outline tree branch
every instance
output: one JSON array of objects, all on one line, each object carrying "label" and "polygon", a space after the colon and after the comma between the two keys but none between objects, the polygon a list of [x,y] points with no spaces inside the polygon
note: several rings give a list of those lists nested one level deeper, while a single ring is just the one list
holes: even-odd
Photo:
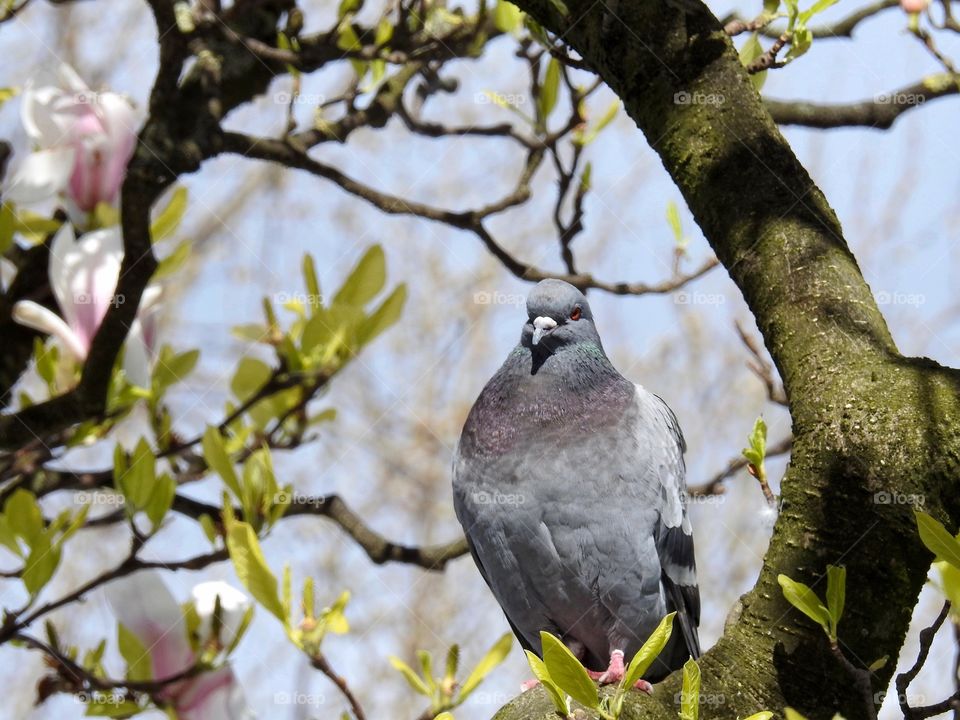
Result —
[{"label": "tree branch", "polygon": [[795,125],[823,129],[860,126],[887,130],[904,113],[914,108],[918,108],[930,101],[955,95],[959,92],[957,79],[944,73],[926,78],[918,82],[887,93],[880,94],[872,99],[846,104],[834,104],[799,101],[786,101],[764,98],[764,104],[775,121],[781,125]]}]

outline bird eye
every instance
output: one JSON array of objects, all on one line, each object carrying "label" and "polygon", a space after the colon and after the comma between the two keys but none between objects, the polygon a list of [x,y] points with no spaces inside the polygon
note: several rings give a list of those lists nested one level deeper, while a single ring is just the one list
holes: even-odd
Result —
[{"label": "bird eye", "polygon": [[574,307],[574,308],[570,315],[570,320],[575,321],[579,320],[581,318],[582,310],[579,305]]}]

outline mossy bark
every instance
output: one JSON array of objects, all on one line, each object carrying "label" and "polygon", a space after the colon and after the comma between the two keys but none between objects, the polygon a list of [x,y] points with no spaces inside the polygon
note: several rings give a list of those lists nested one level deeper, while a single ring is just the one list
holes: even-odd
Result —
[{"label": "mossy bark", "polygon": [[[517,0],[517,4],[576,49],[616,92],[678,186],[711,245],[748,302],[788,391],[796,441],[782,492],[782,509],[756,587],[744,596],[722,639],[702,658],[702,717],[734,718],[791,705],[813,719],[832,717],[837,710],[850,719],[869,717],[870,710],[831,651],[821,629],[792,609],[783,598],[776,576],[781,572],[825,591],[822,575],[828,562],[847,566],[847,609],[840,627],[840,642],[850,660],[861,668],[886,655],[891,660],[872,677],[875,693],[886,689],[931,558],[918,541],[911,504],[884,501],[883,492],[923,498],[924,508],[955,529],[960,513],[956,481],[960,472],[960,374],[926,360],[901,357],[845,240],[836,216],[771,119],[716,19],[707,13],[687,14],[660,0],[605,5],[579,0],[563,7],[549,0]],[[627,718],[676,717],[677,675],[657,687],[652,698],[639,695],[628,704]],[[499,711],[497,720],[550,717],[551,707],[544,693],[527,693]]]}]

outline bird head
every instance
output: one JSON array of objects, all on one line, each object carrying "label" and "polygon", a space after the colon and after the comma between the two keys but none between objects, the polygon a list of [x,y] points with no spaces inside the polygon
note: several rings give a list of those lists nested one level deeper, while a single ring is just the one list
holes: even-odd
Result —
[{"label": "bird head", "polygon": [[592,312],[584,294],[571,284],[557,279],[546,279],[537,284],[529,294],[527,300],[528,317],[522,331],[521,344],[539,353],[550,354],[563,347],[589,341],[600,347],[600,340],[593,322]]}]

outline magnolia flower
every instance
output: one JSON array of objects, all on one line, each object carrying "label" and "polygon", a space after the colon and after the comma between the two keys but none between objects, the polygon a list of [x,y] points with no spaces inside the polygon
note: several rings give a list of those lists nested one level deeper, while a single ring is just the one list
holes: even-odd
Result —
[{"label": "magnolia flower", "polygon": [[201,645],[205,645],[211,639],[213,619],[218,596],[219,597],[221,622],[219,641],[223,647],[229,647],[236,638],[250,605],[250,600],[245,594],[228,583],[221,581],[209,581],[194,586],[192,593],[193,602],[200,621],[199,632]]},{"label": "magnolia flower", "polygon": [[[71,225],[65,222],[55,235],[50,247],[49,283],[63,317],[36,302],[28,300],[19,301],[13,306],[12,317],[17,323],[54,336],[70,359],[82,363],[86,359],[92,341],[110,305],[125,300],[115,294],[123,252],[122,236],[118,227],[105,228],[82,235],[78,240]],[[131,382],[147,388],[150,378],[150,360],[155,328],[154,312],[161,290],[154,286],[146,289],[142,295],[138,318],[133,324],[128,335],[124,368]]]},{"label": "magnolia flower", "polygon": [[7,200],[24,203],[40,201],[61,193],[65,194],[79,210],[90,212],[100,202],[111,203],[115,201],[136,142],[138,121],[133,107],[125,97],[111,92],[93,93],[69,65],[60,64],[54,77],[29,82],[23,94],[20,118],[35,149],[21,164],[4,194]]},{"label": "magnolia flower", "polygon": [[[188,639],[183,613],[157,572],[138,572],[106,587],[107,599],[119,622],[137,637],[150,654],[152,665],[152,678],[158,680],[175,676],[193,667],[197,658]],[[169,685],[160,693],[160,697],[171,704],[180,720],[244,720],[253,716],[231,667],[226,665],[216,670],[203,673]],[[220,586],[222,608],[227,605],[222,596],[229,596],[232,603],[241,592],[223,583],[203,583]],[[200,591],[203,598],[208,597],[208,591]]]}]

